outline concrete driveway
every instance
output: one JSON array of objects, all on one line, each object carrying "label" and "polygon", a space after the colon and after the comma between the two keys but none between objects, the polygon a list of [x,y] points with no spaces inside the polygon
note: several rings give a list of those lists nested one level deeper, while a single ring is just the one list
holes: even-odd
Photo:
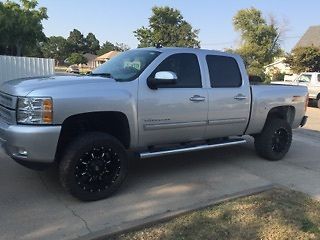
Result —
[{"label": "concrete driveway", "polygon": [[280,184],[296,190],[305,192],[316,198],[320,199],[320,150],[319,146],[320,142],[320,109],[309,109],[308,112],[311,117],[306,129],[295,130],[292,148],[287,156],[283,161],[275,162],[269,162],[257,157],[253,149],[252,140],[246,145],[222,149],[152,159],[138,160],[134,161],[129,177],[119,192],[111,198],[96,202],[86,203],[80,202],[70,196],[61,189],[54,169],[44,172],[35,172],[20,166],[9,159],[1,152],[0,157],[0,239],[73,239],[81,236],[87,238],[129,227],[205,205],[227,197],[253,192],[269,187],[273,184]]}]

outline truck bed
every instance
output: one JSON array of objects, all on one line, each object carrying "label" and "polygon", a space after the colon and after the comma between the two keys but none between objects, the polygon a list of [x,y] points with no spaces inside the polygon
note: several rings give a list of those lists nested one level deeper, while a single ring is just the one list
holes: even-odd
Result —
[{"label": "truck bed", "polygon": [[251,94],[251,115],[249,124],[247,129],[246,134],[253,134],[261,132],[267,118],[267,116],[270,110],[276,107],[283,106],[290,106],[294,108],[294,117],[292,123],[292,128],[296,128],[300,125],[302,116],[304,116],[305,106],[305,101],[309,92],[305,86],[301,86],[270,84],[250,84]]}]

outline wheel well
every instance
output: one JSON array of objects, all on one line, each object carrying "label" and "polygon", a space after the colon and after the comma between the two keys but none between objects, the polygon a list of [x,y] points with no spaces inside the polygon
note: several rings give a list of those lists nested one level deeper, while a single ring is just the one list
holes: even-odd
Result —
[{"label": "wheel well", "polygon": [[316,98],[316,100],[319,100],[320,98],[320,93],[319,93]]},{"label": "wheel well", "polygon": [[78,136],[84,132],[90,132],[94,131],[107,133],[118,139],[124,146],[125,148],[129,148],[130,144],[130,134],[129,123],[126,115],[120,112],[93,112],[91,113],[86,113],[75,115],[69,117],[63,122],[56,153],[56,159],[60,159],[62,153],[65,146],[71,141]]},{"label": "wheel well", "polygon": [[269,111],[266,122],[273,118],[279,118],[285,120],[291,125],[292,125],[295,117],[295,108],[292,106],[281,106],[273,108]]}]

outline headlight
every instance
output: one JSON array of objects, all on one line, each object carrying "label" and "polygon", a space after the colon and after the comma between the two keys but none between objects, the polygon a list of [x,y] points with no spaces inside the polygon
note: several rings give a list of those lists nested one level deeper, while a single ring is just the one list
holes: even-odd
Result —
[{"label": "headlight", "polygon": [[23,98],[19,98],[18,100],[17,109],[17,122],[23,124],[52,124],[53,120],[53,103],[51,98],[27,97]]}]

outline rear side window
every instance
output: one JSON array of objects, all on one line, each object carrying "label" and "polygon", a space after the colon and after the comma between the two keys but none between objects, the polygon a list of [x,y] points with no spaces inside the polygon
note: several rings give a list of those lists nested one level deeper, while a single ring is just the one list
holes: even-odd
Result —
[{"label": "rear side window", "polygon": [[312,77],[312,75],[310,74],[303,74],[301,75],[296,79],[300,82],[305,83],[309,83],[311,81]]},{"label": "rear side window", "polygon": [[174,54],[165,59],[154,71],[150,77],[154,77],[157,72],[162,71],[170,71],[175,72],[178,78],[177,84],[173,85],[164,86],[159,86],[159,88],[202,88],[201,80],[201,76],[199,64],[196,54],[182,53],[180,54]]},{"label": "rear side window", "polygon": [[214,55],[207,55],[206,58],[207,63],[209,71],[211,86],[211,87],[218,88],[225,88],[240,87],[242,84],[242,80],[240,71],[237,63],[235,59],[231,57],[222,56]]}]

